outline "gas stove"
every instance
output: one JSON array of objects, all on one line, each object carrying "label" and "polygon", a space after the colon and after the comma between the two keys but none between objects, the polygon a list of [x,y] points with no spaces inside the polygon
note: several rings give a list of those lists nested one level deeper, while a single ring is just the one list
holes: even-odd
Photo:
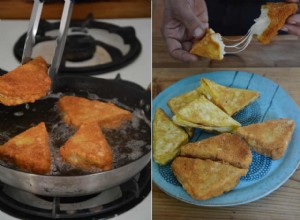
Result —
[{"label": "gas stove", "polygon": [[[79,48],[72,46],[72,40],[68,43],[60,74],[67,74],[71,73],[89,75],[100,78],[111,79],[116,79],[120,78],[132,84],[145,89],[148,87],[151,81],[151,19],[108,19],[94,20],[89,16],[84,24],[72,23],[70,31],[70,39],[77,41],[76,45],[83,45]],[[33,219],[30,212],[38,210],[51,216],[61,217],[69,218],[63,214],[69,213],[73,215],[72,219],[81,215],[87,217],[91,215],[85,211],[89,210],[95,214],[93,219],[135,220],[142,219],[151,219],[151,195],[150,176],[145,183],[139,182],[139,177],[145,173],[149,173],[149,164],[140,174],[122,185],[95,195],[85,197],[67,198],[48,198],[35,195],[13,189],[0,183],[0,219],[9,220],[19,218]],[[9,71],[20,65],[19,58],[22,48],[22,37],[27,30],[28,20],[0,20],[0,29],[1,33],[0,40],[0,69]],[[46,52],[44,57],[51,57],[52,52],[48,49],[50,43],[50,49],[53,41],[50,37],[55,35],[55,30],[48,30],[40,33],[40,38],[35,47],[33,52],[37,55],[42,51]],[[124,29],[134,34],[131,44],[118,35],[117,30]],[[98,30],[93,26],[101,24],[107,27],[116,28],[112,30]],[[58,21],[44,21],[42,24],[47,27],[54,27]],[[28,207],[21,198],[30,198],[31,208]],[[16,201],[20,209],[25,207],[25,213],[12,206]],[[79,51],[80,56],[72,56],[72,50]],[[45,40],[43,34],[48,32]],[[137,187],[140,183],[144,187]],[[39,215],[35,219],[41,219]],[[117,204],[123,204],[121,207]],[[106,211],[103,209],[109,207]]]}]

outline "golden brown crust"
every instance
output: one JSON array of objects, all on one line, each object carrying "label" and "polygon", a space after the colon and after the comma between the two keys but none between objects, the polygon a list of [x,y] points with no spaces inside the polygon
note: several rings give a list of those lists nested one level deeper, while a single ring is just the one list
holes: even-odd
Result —
[{"label": "golden brown crust", "polygon": [[173,162],[171,167],[174,174],[183,187],[194,199],[203,200],[209,199],[220,195],[234,188],[240,181],[240,177],[246,175],[247,170],[234,167],[230,165],[212,161],[208,160],[195,159],[183,157],[177,157]]},{"label": "golden brown crust", "polygon": [[96,123],[82,124],[79,129],[60,149],[60,154],[63,159],[67,162],[74,166],[90,172],[96,168],[100,169],[104,171],[112,169],[112,153],[111,149],[104,136],[99,126]]},{"label": "golden brown crust", "polygon": [[180,149],[181,145],[188,143],[188,137],[186,133],[179,127],[173,123],[171,119],[166,115],[162,109],[158,108],[155,113],[154,121],[153,126],[153,157],[156,162],[161,165],[165,165],[166,164],[179,154]]},{"label": "golden brown crust", "polygon": [[[191,102],[200,97],[199,92],[198,94],[197,90],[192,90],[192,91],[185,93],[175,97],[172,97],[167,103],[173,114],[175,114],[183,107],[184,107]],[[188,127],[184,127],[185,130],[189,136],[190,137],[192,137],[194,133],[194,128]]]},{"label": "golden brown crust", "polygon": [[245,139],[248,143],[255,151],[259,153],[270,157],[273,159],[277,159],[281,158],[284,154],[291,139],[295,126],[294,121],[289,119],[280,119],[276,120],[272,120],[261,123],[249,125],[250,126],[241,127],[237,129],[236,134],[240,136]]},{"label": "golden brown crust", "polygon": [[180,155],[187,157],[203,159],[209,159],[215,161],[222,161],[223,163],[227,163],[238,168],[248,169],[252,161],[252,155],[250,150],[246,142],[241,139],[237,136],[229,133],[224,133],[198,142],[190,143],[181,147]]},{"label": "golden brown crust", "polygon": [[191,49],[190,52],[191,53],[195,55],[205,57],[216,60],[222,60],[223,58],[223,50],[218,41],[217,43],[213,38],[214,35],[218,35],[220,34],[216,33],[211,29],[207,29],[206,32],[205,36],[200,40],[196,42],[193,44]]},{"label": "golden brown crust", "polygon": [[270,23],[269,25],[260,36],[257,37],[260,42],[264,44],[268,44],[271,40],[271,39],[277,35],[278,30],[280,30],[284,25],[289,16],[296,13],[298,9],[298,7],[296,3],[287,3],[281,2],[279,3],[266,3],[268,4],[262,6],[262,8],[268,9],[268,16],[270,19]]},{"label": "golden brown crust", "polygon": [[220,85],[212,81],[205,78],[201,78],[201,86],[197,88],[198,92],[203,94],[208,98],[216,105],[223,110],[229,115],[231,116],[235,114],[257,99],[260,95],[258,92],[250,90],[234,88],[232,88]]},{"label": "golden brown crust", "polygon": [[131,120],[132,115],[129,111],[122,109],[111,103],[106,103],[98,101],[92,101],[84,98],[72,96],[65,96],[60,98],[58,102],[58,106],[60,110],[63,114],[63,118],[66,123],[76,127],[78,127],[84,123],[97,122],[101,128],[116,128],[120,126],[125,120]]},{"label": "golden brown crust", "polygon": [[42,57],[38,57],[24,65],[20,66],[14,70],[0,77],[0,103],[8,106],[12,106],[30,102],[34,102],[38,99],[46,95],[50,88],[51,84],[51,80],[47,73],[48,69],[48,65]]},{"label": "golden brown crust", "polygon": [[6,143],[0,147],[0,156],[2,159],[13,163],[22,170],[27,171],[38,174],[49,174],[50,172],[51,161],[50,157],[49,140],[47,131],[44,123],[42,122],[36,126],[29,129],[16,136],[11,139]]}]

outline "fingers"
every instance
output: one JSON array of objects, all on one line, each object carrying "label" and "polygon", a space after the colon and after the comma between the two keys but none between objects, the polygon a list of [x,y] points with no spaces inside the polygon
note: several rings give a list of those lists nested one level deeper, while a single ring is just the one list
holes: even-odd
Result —
[{"label": "fingers", "polygon": [[285,0],[285,2],[294,3],[299,3],[299,0]]},{"label": "fingers", "polygon": [[286,24],[281,30],[285,31],[291,34],[293,34],[299,36],[300,36],[300,26],[288,24]]},{"label": "fingers", "polygon": [[[185,5],[184,10],[181,10],[180,13],[181,21],[185,26],[189,32],[193,37],[198,39],[203,37],[205,33],[207,26],[208,26],[207,23],[202,22],[201,20],[196,14],[193,7],[186,1],[187,2]],[[206,11],[206,7],[202,9]],[[207,12],[205,12],[205,15],[207,15]]]},{"label": "fingers", "polygon": [[[176,39],[168,38],[166,41],[168,49],[172,57],[173,57],[176,59],[186,62],[192,62],[198,60],[197,56],[194,55],[189,53],[186,49],[189,47],[191,47],[191,43],[189,46],[188,42],[183,44],[183,45],[178,41]],[[184,47],[186,48],[183,48]]]},{"label": "fingers", "polygon": [[285,31],[291,34],[293,34],[299,36],[300,36],[300,14],[295,14],[288,18],[286,23],[282,29],[281,30]]},{"label": "fingers", "polygon": [[286,23],[289,24],[296,25],[294,24],[299,24],[300,26],[300,14],[296,14],[291,16],[287,19]]}]

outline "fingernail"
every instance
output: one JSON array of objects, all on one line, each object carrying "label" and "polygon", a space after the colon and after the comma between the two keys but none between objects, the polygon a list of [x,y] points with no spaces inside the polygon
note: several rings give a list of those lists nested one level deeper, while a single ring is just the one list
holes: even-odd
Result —
[{"label": "fingernail", "polygon": [[284,27],[279,30],[287,32],[288,30],[288,28],[286,27]]},{"label": "fingernail", "polygon": [[200,38],[203,34],[204,31],[203,30],[201,27],[199,27],[195,29],[193,33],[193,37],[198,38]]}]

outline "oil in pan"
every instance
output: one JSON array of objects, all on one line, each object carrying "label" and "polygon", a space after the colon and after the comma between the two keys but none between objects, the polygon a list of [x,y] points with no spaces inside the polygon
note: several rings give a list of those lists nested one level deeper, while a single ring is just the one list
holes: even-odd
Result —
[{"label": "oil in pan", "polygon": [[[79,169],[73,167],[63,162],[59,154],[59,147],[62,146],[75,132],[77,130],[64,123],[56,104],[60,97],[67,95],[77,96],[75,93],[53,93],[34,103],[12,107],[0,106],[0,116],[1,120],[0,129],[0,145],[3,144],[11,138],[29,128],[43,121],[46,123],[47,130],[49,134],[50,142],[50,149],[52,157],[51,175],[78,175],[87,174],[87,173]],[[113,152],[113,169],[120,167],[133,161],[139,158],[151,150],[151,131],[149,123],[142,113],[142,109],[133,109],[117,101],[117,99],[103,100],[97,94],[86,92],[85,97],[94,100],[112,102],[120,107],[131,111],[133,116],[131,121],[124,122],[118,129],[102,129]],[[17,169],[14,165],[1,160],[0,159],[0,164],[13,169]],[[101,170],[94,169],[93,172],[100,172]],[[81,92],[80,96],[83,96]]]}]

